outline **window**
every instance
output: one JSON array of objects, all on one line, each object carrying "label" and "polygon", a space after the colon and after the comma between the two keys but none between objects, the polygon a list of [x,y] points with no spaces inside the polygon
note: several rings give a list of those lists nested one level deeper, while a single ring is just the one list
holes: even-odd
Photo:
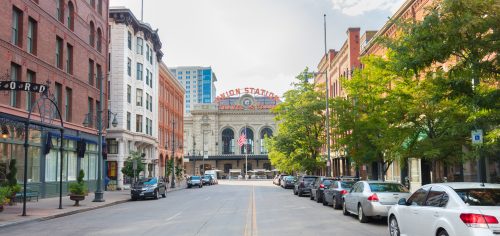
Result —
[{"label": "window", "polygon": [[91,6],[91,7],[95,9],[95,0],[90,0],[89,3]]},{"label": "window", "polygon": [[93,111],[94,111],[93,104],[93,99],[90,97],[88,97],[88,112],[87,116],[89,127],[93,127],[94,114]]},{"label": "window", "polygon": [[94,47],[95,43],[95,27],[93,22],[91,20],[90,22],[90,27],[89,38],[89,42],[90,46]]},{"label": "window", "polygon": [[144,43],[142,38],[138,37],[137,38],[137,42],[136,53],[142,55],[143,55],[143,43]]},{"label": "window", "polygon": [[149,57],[150,49],[149,45],[146,43],[146,58],[149,62]]},{"label": "window", "polygon": [[408,200],[409,205],[418,206],[423,206],[427,196],[428,192],[428,188],[422,188],[418,190],[413,194],[411,196]]},{"label": "window", "polygon": [[66,72],[70,74],[73,74],[73,46],[69,44],[67,44],[67,49],[66,68]]},{"label": "window", "polygon": [[118,143],[116,139],[106,139],[106,141],[108,149],[108,154],[118,154]]},{"label": "window", "polygon": [[151,47],[149,57],[149,61],[152,66],[153,63],[153,51]]},{"label": "window", "polygon": [[142,115],[136,115],[136,132],[142,132]]},{"label": "window", "polygon": [[130,132],[131,128],[131,113],[129,112],[127,112],[127,122],[126,120],[127,124],[126,123],[127,127],[127,131],[128,129]]},{"label": "window", "polygon": [[128,58],[127,65],[127,72],[128,76],[131,76],[131,63],[132,63],[130,58]]},{"label": "window", "polygon": [[96,81],[97,85],[96,83],[98,89],[100,90],[102,85],[103,77],[102,68],[100,64],[96,64],[97,74]]},{"label": "window", "polygon": [[97,5],[97,10],[100,15],[102,15],[102,9],[103,3],[102,5],[102,0],[98,0]]},{"label": "window", "polygon": [[132,35],[130,31],[128,31],[128,47],[131,51],[132,49]]},{"label": "window", "polygon": [[151,71],[150,73],[150,84],[149,82],[150,88],[153,88],[153,75]]},{"label": "window", "polygon": [[[21,66],[14,63],[11,63],[11,81],[20,81],[21,79]],[[19,108],[20,106],[20,96],[21,96],[20,92],[13,90],[11,91],[10,92],[10,106]]]},{"label": "window", "polygon": [[129,85],[127,85],[127,101],[130,105],[131,101],[131,86]]},{"label": "window", "polygon": [[100,28],[98,28],[97,31],[97,36],[96,45],[98,52],[101,52],[102,48],[102,32]]},{"label": "window", "polygon": [[179,71],[178,74],[181,75],[182,75],[182,71]]},{"label": "window", "polygon": [[64,0],[56,0],[57,2],[57,19],[62,23],[64,23]]},{"label": "window", "polygon": [[94,61],[90,59],[89,58],[88,69],[88,81],[89,85],[93,86],[94,84]]},{"label": "window", "polygon": [[153,99],[151,95],[150,97],[150,108],[149,106],[151,113],[152,111],[153,103],[152,105]]},{"label": "window", "polygon": [[142,92],[143,93],[142,89],[136,89],[136,106],[142,106],[142,100],[143,96]]},{"label": "window", "polygon": [[149,106],[150,102],[149,99],[149,95],[150,94],[146,93],[146,109],[149,110]]},{"label": "window", "polygon": [[59,69],[63,69],[63,41],[60,37],[56,37],[56,65]]},{"label": "window", "polygon": [[149,134],[149,128],[150,126],[149,125],[150,123],[148,118],[146,118],[146,134]]},{"label": "window", "polygon": [[68,10],[69,8],[67,19],[67,26],[70,30],[74,30],[74,7],[72,2],[70,0],[68,3]]},{"label": "window", "polygon": [[186,74],[190,74],[190,71],[186,71]]},{"label": "window", "polygon": [[150,74],[148,69],[146,69],[146,85],[149,85],[149,76]]},{"label": "window", "polygon": [[143,64],[139,63],[137,63],[137,68],[136,79],[139,80],[143,80]]},{"label": "window", "polygon": [[64,116],[65,121],[71,122],[72,120],[72,89],[67,87],[66,86],[65,103],[65,118]]},{"label": "window", "polygon": [[62,111],[62,86],[61,84],[56,82],[55,85],[55,100],[57,107],[60,110],[58,111]]},{"label": "window", "polygon": [[433,186],[429,192],[427,198],[425,205],[427,206],[438,207],[445,207],[448,201],[448,196],[443,188],[442,188],[438,186]]},{"label": "window", "polygon": [[150,135],[154,135],[152,133],[152,128],[153,124],[152,126],[152,120],[148,120],[150,121],[149,132]]},{"label": "window", "polygon": [[[27,91],[26,94],[26,110],[29,111],[30,111],[31,108],[34,101],[35,101],[36,97],[35,93],[34,93]],[[36,74],[34,71],[28,70],[27,73],[27,82],[34,83],[36,83]]]},{"label": "window", "polygon": [[28,20],[28,24],[27,41],[27,51],[32,54],[36,55],[37,43],[37,21],[30,17]]}]

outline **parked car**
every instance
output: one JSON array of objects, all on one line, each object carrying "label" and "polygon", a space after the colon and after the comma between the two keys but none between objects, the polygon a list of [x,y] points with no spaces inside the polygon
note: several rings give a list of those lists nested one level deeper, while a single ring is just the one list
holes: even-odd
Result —
[{"label": "parked car", "polygon": [[285,176],[290,176],[287,174],[281,174],[279,175],[278,184],[276,185],[281,186],[281,183],[283,179]]},{"label": "parked car", "polygon": [[388,225],[390,236],[410,235],[465,236],[488,235],[496,235],[500,234],[500,184],[490,184],[457,182],[455,183],[449,183],[429,184],[422,187],[416,191],[407,199],[403,198],[399,200],[398,204],[394,206],[389,210]]},{"label": "parked car", "polygon": [[315,201],[319,203],[323,202],[324,196],[323,194],[326,187],[327,189],[333,182],[333,178],[331,177],[327,177],[321,176],[323,177],[319,177],[312,183],[311,188],[310,200],[317,200]]},{"label": "parked car", "polygon": [[344,215],[348,215],[351,213],[357,215],[360,222],[365,223],[369,221],[369,217],[386,217],[391,206],[397,204],[400,198],[408,198],[410,192],[403,185],[396,183],[377,181],[358,181],[352,188],[350,192],[343,197],[343,211]]},{"label": "parked car", "polygon": [[301,197],[305,194],[310,194],[311,190],[310,185],[315,181],[318,176],[300,176],[294,185],[294,189],[293,193],[298,196]]},{"label": "parked car", "polygon": [[205,174],[204,176],[203,174],[202,180],[202,184],[205,185],[212,185],[213,183],[213,179],[211,175]]},{"label": "parked car", "polygon": [[332,183],[328,188],[324,190],[324,194],[323,205],[332,205],[334,209],[340,209],[342,206],[342,200],[343,196],[347,194],[350,190],[352,186],[356,183],[357,180],[352,179],[348,179],[346,180],[337,180]]},{"label": "parked car", "polygon": [[297,179],[296,177],[292,176],[285,176],[282,181],[281,183],[281,187],[286,188],[284,189],[293,188],[294,186],[294,184]]},{"label": "parked car", "polygon": [[207,170],[203,173],[206,175],[211,175],[212,177],[212,184],[218,184],[217,171],[215,170]]},{"label": "parked car", "polygon": [[202,178],[200,176],[190,176],[187,181],[187,187],[190,188],[194,186],[199,186],[197,187],[201,188],[203,187]]},{"label": "parked car", "polygon": [[149,178],[140,180],[133,184],[131,188],[131,199],[135,201],[135,200],[140,199],[151,198],[158,199],[161,194],[162,197],[166,197],[166,186],[162,179],[154,177],[155,178]]}]

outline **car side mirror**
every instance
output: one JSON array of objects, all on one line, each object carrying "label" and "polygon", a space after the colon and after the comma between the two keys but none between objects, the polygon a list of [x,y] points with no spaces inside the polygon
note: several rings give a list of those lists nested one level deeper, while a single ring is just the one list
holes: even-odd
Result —
[{"label": "car side mirror", "polygon": [[399,198],[398,205],[403,205],[407,206],[408,205],[407,200],[406,198],[401,198],[400,200]]}]

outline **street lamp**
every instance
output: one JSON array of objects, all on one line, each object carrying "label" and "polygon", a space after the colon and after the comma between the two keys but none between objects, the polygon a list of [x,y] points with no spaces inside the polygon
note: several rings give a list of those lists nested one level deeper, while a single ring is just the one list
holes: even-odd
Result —
[{"label": "street lamp", "polygon": [[[97,112],[97,116],[98,142],[98,168],[96,190],[94,194],[94,198],[93,202],[104,202],[103,194],[102,177],[103,157],[102,153],[103,139],[102,123],[103,97],[103,78],[98,78],[100,84],[99,95],[100,99],[99,106]],[[90,123],[90,119],[94,119],[91,113],[87,113],[84,120],[83,125],[86,127],[88,127]],[[116,119],[116,114],[111,112],[108,109],[108,118],[110,114],[114,114],[114,118],[112,122],[113,127],[117,127],[118,123]]]},{"label": "street lamp", "polygon": [[3,139],[7,139],[9,137],[9,133],[8,129],[6,125],[2,125],[1,130],[1,136]]}]

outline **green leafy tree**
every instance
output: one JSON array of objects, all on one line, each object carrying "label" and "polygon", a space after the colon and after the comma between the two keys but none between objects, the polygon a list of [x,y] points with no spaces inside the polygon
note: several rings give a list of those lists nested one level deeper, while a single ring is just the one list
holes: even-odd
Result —
[{"label": "green leafy tree", "polygon": [[171,158],[170,160],[167,160],[167,164],[165,170],[165,178],[166,176],[169,180],[170,179],[169,177],[171,176],[172,170],[174,167],[174,162]]},{"label": "green leafy tree", "polygon": [[[145,166],[141,159],[142,158],[142,154],[140,152],[136,151],[131,151],[129,156],[126,161],[125,160],[124,166],[121,171],[125,176],[132,177],[136,176],[137,177],[139,173],[145,170]],[[137,168],[134,176],[133,164],[134,160],[137,164]]]},{"label": "green leafy tree", "polygon": [[308,74],[308,69],[304,69],[306,70],[295,78],[299,81],[292,84],[294,88],[284,93],[284,101],[278,105],[273,110],[278,126],[279,133],[270,139],[268,143],[269,157],[272,164],[282,171],[290,172],[293,171],[304,171],[311,172],[324,165],[321,159],[321,148],[324,144],[325,130],[325,116],[324,111],[326,102],[325,98],[324,89],[318,89],[314,83],[308,83],[304,76]]}]

